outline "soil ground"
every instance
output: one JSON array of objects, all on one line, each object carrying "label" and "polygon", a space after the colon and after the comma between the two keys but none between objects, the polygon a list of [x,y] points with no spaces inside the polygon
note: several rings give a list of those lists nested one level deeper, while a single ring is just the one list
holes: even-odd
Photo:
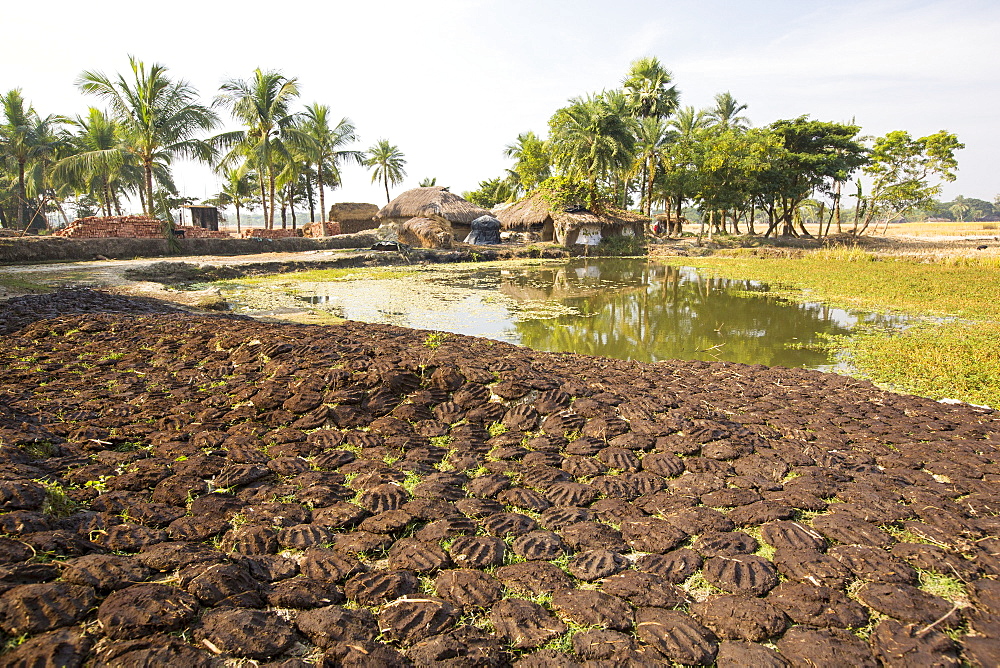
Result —
[{"label": "soil ground", "polygon": [[885,392],[861,380],[804,370],[699,362],[640,363],[534,351],[488,340],[351,322],[335,327],[259,323],[245,318],[184,314],[163,303],[83,290],[9,299],[0,309],[0,625],[8,640],[0,665],[232,665],[250,659],[276,666],[330,665],[719,665],[993,666],[1000,653],[1000,418],[994,411]]}]

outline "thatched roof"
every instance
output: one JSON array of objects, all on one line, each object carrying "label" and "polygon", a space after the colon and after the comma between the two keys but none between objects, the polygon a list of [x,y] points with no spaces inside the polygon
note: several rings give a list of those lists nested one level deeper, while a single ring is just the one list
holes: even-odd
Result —
[{"label": "thatched roof", "polygon": [[374,204],[364,203],[337,203],[330,206],[329,219],[338,222],[363,220],[368,221],[372,220],[378,212],[378,206]]},{"label": "thatched roof", "polygon": [[556,227],[563,229],[572,229],[586,225],[619,226],[642,224],[646,222],[646,218],[623,210],[606,207],[599,213],[586,209],[563,210],[549,201],[538,191],[501,210],[495,211],[495,215],[499,219],[504,230],[523,228],[544,224],[545,220],[550,217]]},{"label": "thatched roof", "polygon": [[412,189],[400,194],[375,215],[376,220],[391,218],[403,218],[439,216],[453,223],[469,224],[478,217],[491,213],[471,203],[439,186],[431,186]]}]

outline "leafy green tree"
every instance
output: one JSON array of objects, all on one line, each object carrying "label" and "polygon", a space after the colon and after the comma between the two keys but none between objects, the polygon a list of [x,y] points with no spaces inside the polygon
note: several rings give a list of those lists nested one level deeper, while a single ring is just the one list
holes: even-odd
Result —
[{"label": "leafy green tree", "polygon": [[246,128],[224,133],[213,138],[215,145],[227,151],[219,165],[224,169],[248,160],[258,173],[262,207],[267,228],[273,228],[278,162],[279,158],[287,159],[291,157],[290,140],[293,136],[300,137],[295,128],[296,114],[291,111],[291,103],[300,95],[296,78],[289,78],[277,71],[263,71],[258,68],[249,79],[229,79],[222,84],[214,104],[226,107]]},{"label": "leafy green tree", "polygon": [[767,129],[742,129],[730,127],[706,133],[697,157],[699,175],[697,196],[703,210],[711,214],[717,224],[722,225],[728,213],[732,212],[735,221],[735,213],[751,205],[753,196],[758,187],[760,175],[777,159],[782,150],[780,138]]},{"label": "leafy green tree", "polygon": [[[767,234],[771,233],[779,222],[784,224],[782,235],[794,235],[794,217],[799,204],[830,179],[844,181],[865,162],[867,150],[856,138],[860,129],[857,125],[810,120],[806,115],[790,120],[780,120],[770,124],[769,129],[780,138],[784,149],[779,158],[772,165],[771,187],[776,197],[778,217],[772,222]],[[801,232],[808,236],[804,226],[800,225]]]},{"label": "leafy green tree", "polygon": [[27,170],[34,163],[50,157],[61,143],[61,139],[55,135],[55,128],[62,120],[54,116],[40,117],[24,99],[19,89],[13,89],[0,97],[3,114],[3,118],[0,124],[0,157],[16,172],[17,182],[15,194],[17,228],[23,230],[25,226],[25,215],[28,202],[25,175]]},{"label": "leafy green tree", "polygon": [[437,181],[436,177],[432,177],[428,178],[424,178],[418,183],[418,187],[431,187],[436,186]]},{"label": "leafy green tree", "polygon": [[406,175],[404,168],[406,163],[405,156],[396,145],[392,145],[385,139],[380,139],[377,143],[368,149],[364,162],[365,166],[372,168],[372,183],[381,180],[384,185],[388,204],[391,200],[389,196],[389,185],[396,185],[402,182]]},{"label": "leafy green tree", "polygon": [[564,175],[585,180],[588,184],[588,204],[594,204],[598,198],[598,181],[610,182],[615,175],[625,171],[631,166],[635,140],[631,130],[629,117],[623,114],[617,99],[612,96],[589,96],[585,98],[573,98],[568,106],[557,111],[550,120],[551,140],[554,163]]},{"label": "leafy green tree", "polygon": [[483,208],[490,209],[501,203],[513,200],[515,196],[509,179],[499,178],[481,181],[477,190],[463,193],[462,197],[468,201]]},{"label": "leafy green tree", "polygon": [[673,114],[679,104],[679,92],[675,86],[671,85],[672,73],[664,67],[656,57],[645,57],[633,61],[623,82],[623,86],[633,114],[639,118],[653,118],[664,119]]},{"label": "leafy green tree", "polygon": [[97,71],[85,71],[76,83],[84,93],[96,95],[108,103],[128,150],[136,156],[142,168],[144,177],[142,196],[145,214],[153,215],[155,206],[153,187],[154,173],[169,175],[169,164],[174,157],[186,157],[209,161],[213,154],[210,144],[195,137],[198,133],[211,130],[218,124],[218,117],[211,109],[199,103],[196,89],[184,80],[174,81],[167,76],[167,68],[159,64],[149,66],[130,55],[131,80],[119,74],[114,80]]},{"label": "leafy green tree", "polygon": [[856,223],[853,233],[863,233],[876,218],[879,223],[887,223],[897,218],[907,211],[928,205],[941,190],[941,181],[955,181],[958,163],[954,153],[965,147],[954,134],[942,130],[931,135],[914,139],[907,131],[897,130],[875,139],[863,172],[872,182],[868,195],[860,198],[863,211],[860,228]]},{"label": "leafy green tree", "polygon": [[[654,181],[654,195],[667,202],[667,213],[679,218],[682,216],[683,202],[697,193],[699,173],[697,169],[701,144],[709,124],[705,112],[696,110],[692,105],[678,110],[669,122],[669,126],[673,134],[671,141],[667,143],[663,152],[663,171],[661,176]],[[671,203],[675,212],[671,214]]]},{"label": "leafy green tree", "polygon": [[316,165],[316,178],[319,195],[321,222],[325,222],[327,217],[324,192],[327,185],[338,186],[341,182],[340,166],[345,162],[363,163],[364,156],[361,151],[345,148],[358,140],[354,124],[346,116],[333,124],[329,106],[315,103],[306,108],[300,128],[304,136],[302,145],[306,159],[311,163]]},{"label": "leafy green tree", "polygon": [[504,148],[504,156],[515,159],[516,163],[512,171],[516,178],[516,190],[523,192],[529,192],[537,188],[540,183],[551,176],[552,157],[547,142],[541,139],[531,130],[518,135],[517,140]]}]

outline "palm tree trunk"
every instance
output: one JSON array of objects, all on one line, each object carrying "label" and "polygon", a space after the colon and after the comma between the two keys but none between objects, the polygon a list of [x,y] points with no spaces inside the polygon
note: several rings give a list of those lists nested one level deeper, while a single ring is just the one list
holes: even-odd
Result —
[{"label": "palm tree trunk", "polygon": [[258,176],[261,198],[262,212],[264,224],[264,229],[268,228],[268,212],[266,188],[265,183],[263,170],[259,170]]},{"label": "palm tree trunk", "polygon": [[[324,186],[322,160],[317,165],[317,184],[319,193],[320,209],[320,222],[325,223],[327,219],[327,214],[325,204]],[[323,230],[321,236],[325,236],[325,225],[323,225]]]},{"label": "palm tree trunk", "polygon": [[387,204],[390,203],[389,191],[388,184],[389,180],[387,172],[385,175],[384,173],[384,182],[387,200]]},{"label": "palm tree trunk", "polygon": [[273,171],[273,166],[269,168],[269,200],[270,204],[269,219],[269,229],[273,229],[274,223],[275,192],[276,180]]},{"label": "palm tree trunk", "polygon": [[291,184],[289,184],[288,189],[288,197],[289,205],[291,213],[292,225],[292,229],[295,230],[297,229],[297,220],[295,211],[294,206],[294,192]]},{"label": "palm tree trunk", "polygon": [[154,205],[152,185],[152,164],[150,160],[146,160],[144,163],[145,190],[146,190],[147,205],[148,209],[146,213],[150,216],[154,216]]},{"label": "palm tree trunk", "polygon": [[18,161],[18,180],[17,203],[17,225],[18,229],[24,229],[25,197],[25,180],[24,175],[25,161]]},{"label": "palm tree trunk", "polygon": [[236,210],[237,228],[237,233],[241,235],[241,226],[240,207],[238,203],[234,202]]}]

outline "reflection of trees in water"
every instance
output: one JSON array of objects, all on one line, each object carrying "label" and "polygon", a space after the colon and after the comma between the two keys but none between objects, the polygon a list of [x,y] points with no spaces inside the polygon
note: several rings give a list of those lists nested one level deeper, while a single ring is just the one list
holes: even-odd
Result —
[{"label": "reflection of trees in water", "polygon": [[[760,290],[754,282],[701,276],[692,270],[654,264],[619,261],[599,264],[599,272],[578,270],[573,265],[552,273],[554,279],[581,289],[586,294],[562,298],[562,304],[576,308],[587,317],[563,316],[554,319],[522,321],[515,324],[521,343],[533,348],[646,360],[675,358],[688,359],[723,360],[774,365],[814,367],[828,362],[828,354],[815,348],[822,342],[818,333],[845,334],[848,330],[834,321],[829,307],[813,304],[794,304],[770,298],[745,298],[732,293],[736,291]],[[553,287],[553,294],[564,291]]]}]

